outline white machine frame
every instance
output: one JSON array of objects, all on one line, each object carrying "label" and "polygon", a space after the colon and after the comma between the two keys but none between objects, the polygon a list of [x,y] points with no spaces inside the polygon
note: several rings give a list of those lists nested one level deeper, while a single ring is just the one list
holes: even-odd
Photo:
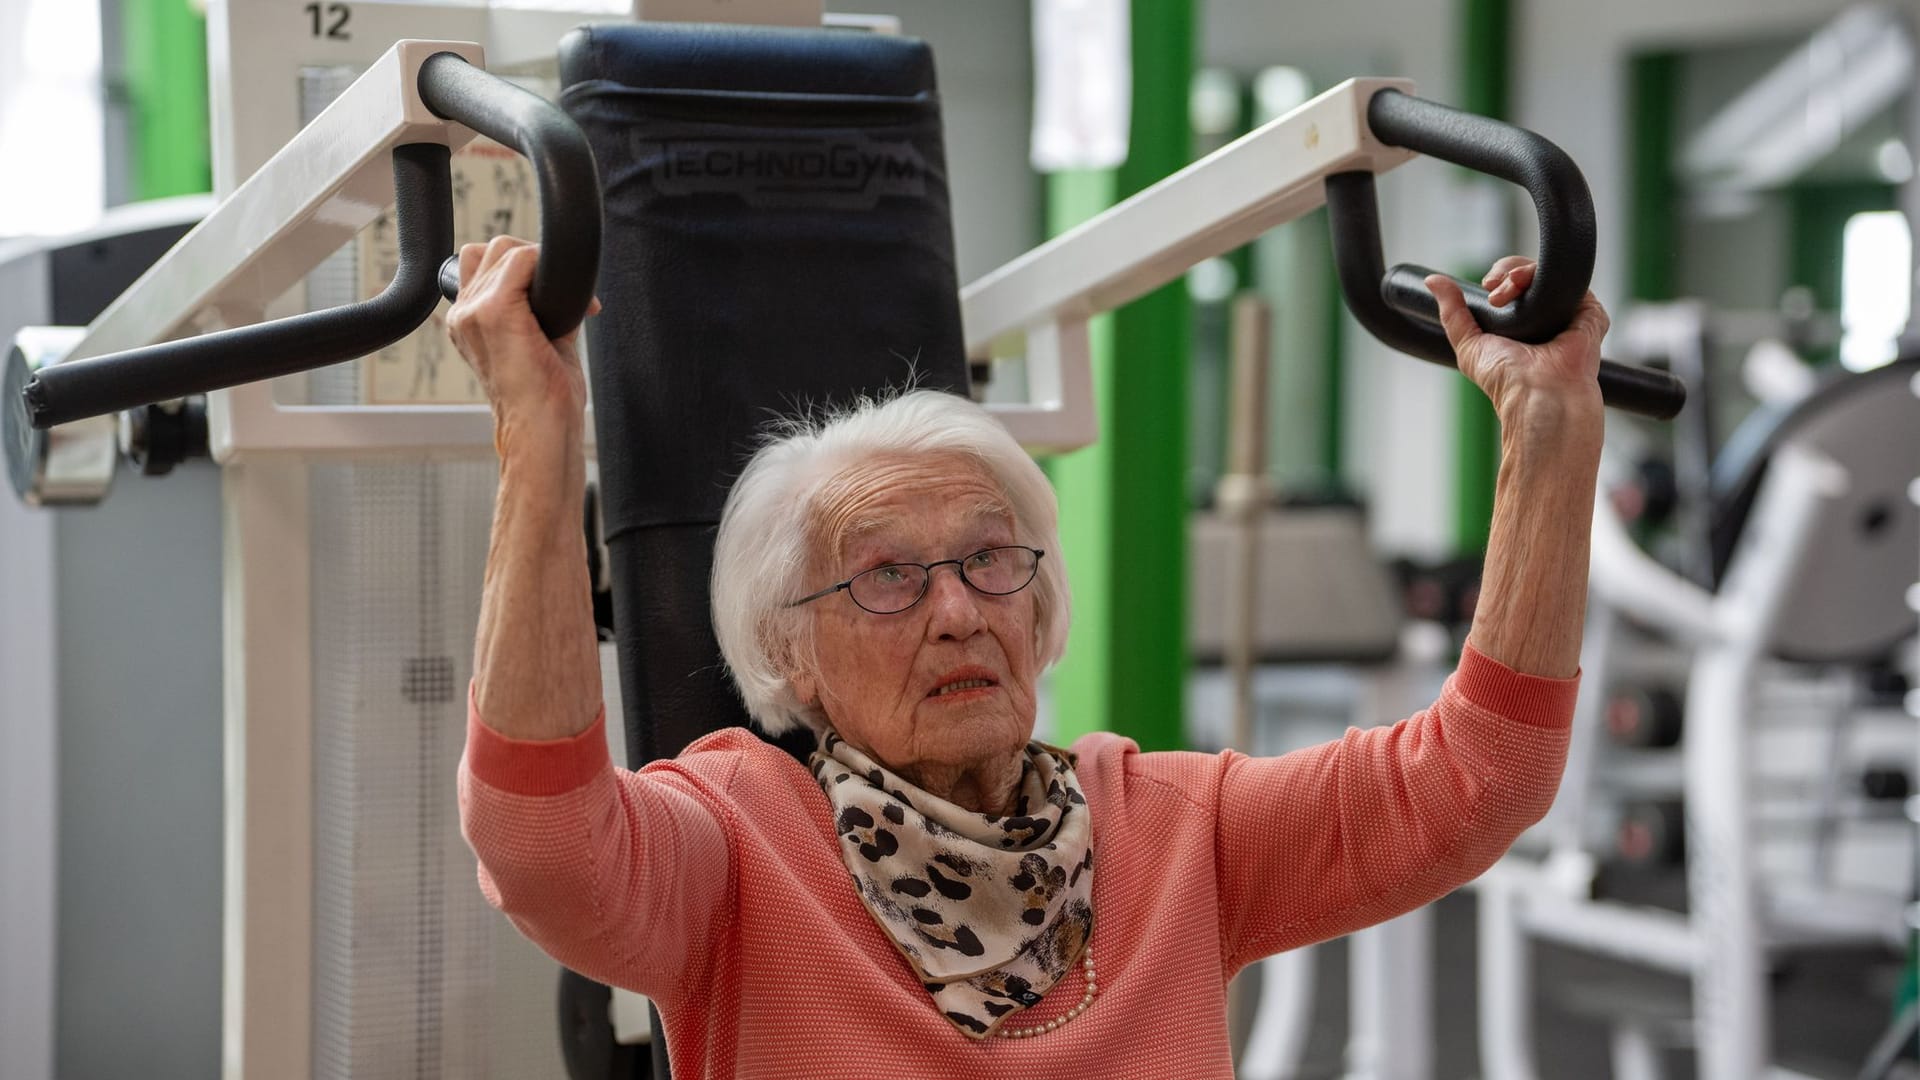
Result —
[{"label": "white machine frame", "polygon": [[[208,11],[215,210],[87,328],[70,357],[82,358],[254,321],[290,310],[289,290],[390,202],[389,148],[404,142],[467,143],[473,133],[431,115],[414,90],[418,66],[429,54],[450,50],[507,75],[550,70],[554,45],[570,27],[608,11],[533,11],[383,3],[353,5],[350,38],[330,37],[306,6],[286,0],[211,0]],[[318,406],[282,404],[264,382],[209,395],[213,455],[224,468],[225,598],[225,859],[223,1075],[306,1077],[312,1062],[313,733],[307,464],[314,461],[475,458],[492,453],[492,429],[485,406]],[[1346,170],[1389,171],[1414,155],[1374,140],[1366,124],[1366,104],[1381,88],[1412,89],[1406,80],[1357,79],[1346,82],[961,290],[967,352],[976,360],[1025,354],[1029,383],[1026,403],[992,407],[1026,447],[1050,453],[1086,445],[1098,437],[1088,339],[1088,320],[1321,205],[1324,176]],[[294,72],[333,65],[367,69],[331,107],[303,129]],[[715,13],[715,0],[686,0],[666,6]],[[660,0],[635,0],[639,18],[661,10]],[[890,20],[844,19],[871,29],[898,29]]]},{"label": "white machine frame", "polygon": [[[1557,806],[1549,827],[1553,847],[1545,860],[1508,856],[1476,884],[1480,902],[1480,1043],[1488,1080],[1529,1080],[1540,1075],[1532,1051],[1530,941],[1549,941],[1692,978],[1699,1075],[1705,1080],[1797,1077],[1771,1062],[1766,953],[1781,941],[1898,939],[1903,924],[1901,899],[1873,904],[1856,895],[1786,895],[1762,889],[1751,816],[1750,728],[1755,680],[1810,541],[1849,481],[1844,468],[1790,444],[1775,454],[1736,560],[1716,594],[1664,568],[1637,547],[1601,495],[1594,517],[1591,589],[1597,612],[1624,611],[1694,650],[1685,710],[1684,771],[1687,795],[1689,914],[1588,899],[1594,865],[1579,843],[1584,805]],[[1583,696],[1564,791],[1581,799],[1601,735],[1596,686]],[[1627,1024],[1615,1031],[1616,1066],[1638,1070],[1626,1080],[1652,1080],[1660,1075],[1651,1037]],[[1581,666],[1587,671],[1604,671],[1609,632],[1590,626]]]},{"label": "white machine frame", "polygon": [[[978,359],[1025,355],[1029,374],[1027,401],[988,406],[1025,445],[1037,452],[1063,452],[1097,439],[1088,332],[1088,321],[1322,204],[1324,176],[1346,170],[1387,171],[1413,155],[1373,140],[1364,122],[1367,102],[1380,88],[1412,89],[1405,80],[1354,78],[961,290],[968,355]],[[401,39],[310,125],[296,134],[88,328],[68,357],[79,359],[258,320],[294,285],[380,213],[390,182],[386,152],[405,142],[438,142],[456,150],[474,137],[470,130],[434,116],[417,97],[418,65],[436,52],[453,51],[484,67],[485,55],[475,44]],[[209,422],[214,459],[226,465],[270,454],[362,458],[421,453],[481,456],[492,451],[491,421],[483,405],[290,405],[277,400],[271,383],[255,383],[210,395]],[[258,105],[246,117],[266,121]]]}]

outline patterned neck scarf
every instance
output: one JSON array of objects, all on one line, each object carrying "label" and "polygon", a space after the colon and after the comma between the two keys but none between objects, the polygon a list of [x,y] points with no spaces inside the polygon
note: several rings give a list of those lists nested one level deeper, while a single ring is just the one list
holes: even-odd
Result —
[{"label": "patterned neck scarf", "polygon": [[1035,741],[1028,744],[1013,816],[993,817],[970,811],[915,788],[830,732],[811,759],[813,773],[833,805],[843,858],[872,917],[913,968],[945,1017],[968,1038],[985,1039],[1008,1017],[1035,1004],[1078,960],[1092,933],[1092,866],[1090,815],[1067,752]]}]

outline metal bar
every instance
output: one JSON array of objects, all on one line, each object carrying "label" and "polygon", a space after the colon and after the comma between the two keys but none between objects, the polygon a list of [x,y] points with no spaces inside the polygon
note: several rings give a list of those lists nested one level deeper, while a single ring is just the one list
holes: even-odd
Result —
[{"label": "metal bar", "polygon": [[1601,490],[1596,497],[1593,518],[1590,587],[1597,599],[1634,617],[1655,624],[1687,645],[1719,640],[1730,628],[1713,595],[1651,559],[1632,541]]},{"label": "metal bar", "polygon": [[224,905],[222,1055],[224,1080],[310,1075],[312,1007],[312,718],[308,467],[295,461],[239,465],[223,474],[225,550],[224,649],[225,898]]},{"label": "metal bar", "polygon": [[1257,1010],[1251,1022],[1251,1031],[1236,1073],[1243,1080],[1286,1080],[1299,1074],[1312,1028],[1318,951],[1310,946],[1291,950],[1261,960],[1257,966],[1261,982]]},{"label": "metal bar", "polygon": [[[1475,282],[1459,282],[1478,323],[1489,332],[1531,343],[1545,343],[1565,329],[1577,311],[1590,281],[1597,239],[1592,202],[1583,174],[1564,151],[1536,133],[1475,114],[1397,92],[1377,95],[1368,105],[1369,126],[1380,139],[1522,186],[1533,200],[1540,241],[1535,281],[1524,294],[1504,307],[1493,308]],[[1373,276],[1374,291],[1385,287],[1388,303],[1405,315],[1413,316],[1432,342],[1452,356],[1438,325],[1437,304],[1421,283],[1428,271],[1417,267],[1396,267],[1389,279]],[[1336,218],[1334,235],[1339,236],[1341,224]]]},{"label": "metal bar", "polygon": [[1666,1074],[1659,1050],[1644,1022],[1623,1020],[1616,1020],[1612,1029],[1610,1043],[1614,1077],[1618,1080],[1665,1080]]},{"label": "metal bar", "polygon": [[1258,614],[1261,527],[1270,498],[1266,477],[1266,440],[1271,311],[1258,295],[1250,292],[1236,297],[1232,308],[1231,391],[1228,424],[1230,446],[1227,470],[1218,483],[1216,499],[1221,509],[1235,523],[1235,586],[1228,591],[1227,659],[1235,688],[1231,746],[1249,754],[1256,754],[1255,737],[1256,704],[1253,685]]},{"label": "metal bar", "polygon": [[1355,79],[1346,81],[963,288],[962,306],[969,356],[979,359],[1018,351],[1018,338],[1030,328],[1064,316],[1085,317],[1117,307],[1175,278],[1201,260],[1225,253],[1322,205],[1324,177],[1341,170],[1389,171],[1413,155],[1375,140],[1366,126],[1365,109],[1373,94],[1384,88],[1412,89],[1407,80]]},{"label": "metal bar", "polygon": [[[1325,186],[1339,280],[1349,308],[1364,328],[1397,351],[1444,366],[1457,366],[1453,351],[1438,322],[1437,302],[1423,284],[1432,271],[1406,263],[1385,270],[1372,174],[1365,171],[1345,171],[1326,176]],[[1672,419],[1685,404],[1685,389],[1669,372],[1601,360],[1597,380],[1605,405],[1657,419]],[[1503,320],[1494,316],[1515,310],[1519,302],[1500,309],[1490,307],[1486,291],[1477,284],[1455,280],[1476,318],[1499,334]],[[1544,340],[1538,327],[1559,308],[1543,306],[1532,310],[1518,329],[1527,331],[1521,340]],[[1535,193],[1543,226],[1558,212],[1578,220],[1582,215],[1557,206],[1543,193]],[[1591,267],[1591,244],[1583,255],[1570,256],[1563,261]],[[1568,277],[1559,278],[1561,290],[1571,288]],[[1543,228],[1541,243],[1552,240]],[[1375,100],[1392,100],[1385,95],[1377,95]],[[1585,215],[1591,226],[1591,206]]]},{"label": "metal bar", "polygon": [[1350,1032],[1346,1052],[1349,1080],[1429,1080],[1433,1074],[1433,909],[1429,905],[1351,935]]},{"label": "metal bar", "polygon": [[1519,869],[1508,859],[1476,882],[1478,946],[1478,1029],[1482,1067],[1487,1080],[1535,1080],[1539,1073],[1534,1064],[1532,1010],[1533,1004],[1531,950],[1525,927],[1521,924],[1517,891],[1535,872]]},{"label": "metal bar", "polygon": [[[550,102],[493,76],[449,52],[429,57],[419,71],[419,86],[423,101],[439,115],[461,122],[499,143],[517,148],[532,164],[538,189],[540,256],[529,292],[530,306],[549,339],[560,339],[580,325],[592,302],[601,249],[602,211],[598,172],[590,146],[577,124]],[[451,298],[457,293],[458,261],[451,259],[440,271],[441,289]]]},{"label": "metal bar", "polygon": [[398,197],[399,262],[390,285],[375,298],[344,306],[83,359],[73,359],[41,369],[22,390],[31,424],[40,429],[134,407],[293,373],[368,355],[404,337],[428,318],[441,297],[434,277],[453,245],[449,152],[444,145],[429,142],[396,146],[392,152],[393,184]]},{"label": "metal bar", "polygon": [[404,143],[438,143],[454,150],[472,139],[472,132],[435,116],[420,99],[415,83],[420,63],[437,52],[452,52],[477,65],[485,63],[481,48],[469,42],[401,41],[389,49],[342,96],[261,167],[93,321],[70,359],[91,357],[174,339],[226,324],[220,308],[264,310],[378,215],[392,198],[388,151]]},{"label": "metal bar", "polygon": [[1518,915],[1520,923],[1531,935],[1594,953],[1679,974],[1692,974],[1701,964],[1702,944],[1685,917],[1662,909],[1634,907],[1623,904],[1569,899],[1531,890]]},{"label": "metal bar", "polygon": [[1846,489],[1847,473],[1831,461],[1790,444],[1775,453],[1738,555],[1714,603],[1728,636],[1700,651],[1689,680],[1686,714],[1687,866],[1690,917],[1705,957],[1696,976],[1694,991],[1701,1080],[1741,1080],[1762,1074],[1771,1050],[1763,917],[1755,874],[1758,862],[1750,817],[1751,745],[1745,734],[1755,666],[1765,655],[1813,537],[1825,520],[1827,506]]}]

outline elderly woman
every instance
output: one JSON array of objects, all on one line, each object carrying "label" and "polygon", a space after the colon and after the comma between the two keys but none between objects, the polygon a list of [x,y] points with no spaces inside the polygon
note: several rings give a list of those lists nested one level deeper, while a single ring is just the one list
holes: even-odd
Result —
[{"label": "elderly woman", "polygon": [[[744,729],[721,730],[635,773],[609,761],[579,513],[585,385],[571,340],[545,341],[525,304],[535,249],[500,239],[462,252],[464,291],[449,328],[491,396],[502,468],[477,646],[460,804],[487,897],[560,963],[657,1003],[677,1077],[1230,1077],[1226,984],[1248,962],[1375,924],[1434,900],[1482,872],[1551,802],[1561,770],[1574,692],[1602,411],[1595,378],[1606,316],[1590,296],[1572,329],[1537,348],[1481,334],[1447,280],[1431,281],[1463,371],[1491,395],[1503,424],[1502,462],[1477,618],[1459,667],[1431,707],[1396,724],[1281,757],[1142,751],[1124,737],[1093,733],[1066,750],[1034,741],[1036,682],[1067,646],[1069,605],[1052,492],[1037,467],[986,412],[960,398],[921,391],[780,429],[734,485],[716,541],[711,604],[721,649],[753,719],[770,733],[805,725],[819,737],[810,768]],[[1529,262],[1505,259],[1487,277],[1496,304],[1517,297],[1533,277]]]}]

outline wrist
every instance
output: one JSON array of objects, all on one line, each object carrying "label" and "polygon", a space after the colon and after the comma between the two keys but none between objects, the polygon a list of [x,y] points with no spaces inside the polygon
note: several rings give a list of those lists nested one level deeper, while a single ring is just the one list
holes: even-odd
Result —
[{"label": "wrist", "polygon": [[1548,390],[1524,387],[1506,395],[1495,405],[1505,448],[1523,448],[1535,450],[1551,447],[1598,452],[1605,433],[1604,405],[1597,384],[1577,388]]},{"label": "wrist", "polygon": [[496,409],[494,416],[494,441],[497,452],[504,465],[510,458],[515,460],[564,462],[576,457],[584,461],[585,416],[583,411],[560,406],[541,406],[535,408],[506,411]]}]

